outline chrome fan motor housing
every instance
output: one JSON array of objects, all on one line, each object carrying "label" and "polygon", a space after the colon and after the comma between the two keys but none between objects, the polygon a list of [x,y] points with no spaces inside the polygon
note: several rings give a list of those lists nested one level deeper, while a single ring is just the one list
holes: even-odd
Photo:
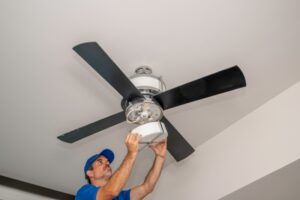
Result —
[{"label": "chrome fan motor housing", "polygon": [[143,66],[136,69],[134,75],[130,77],[131,81],[144,97],[145,98],[140,98],[134,99],[130,101],[122,100],[121,105],[125,111],[127,123],[144,124],[150,122],[159,121],[163,116],[163,110],[161,107],[152,97],[157,94],[163,92],[166,88],[164,83],[161,77],[159,77],[152,75],[152,71],[150,67],[146,66]]}]

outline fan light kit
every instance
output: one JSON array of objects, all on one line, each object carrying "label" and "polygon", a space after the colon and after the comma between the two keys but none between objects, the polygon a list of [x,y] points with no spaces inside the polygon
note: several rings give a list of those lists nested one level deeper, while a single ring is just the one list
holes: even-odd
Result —
[{"label": "fan light kit", "polygon": [[121,105],[125,111],[127,123],[144,124],[150,122],[155,122],[161,120],[163,116],[163,110],[160,105],[153,100],[153,96],[164,91],[165,91],[165,85],[161,77],[157,77],[152,74],[152,70],[147,66],[142,66],[135,70],[136,74],[129,78],[134,85],[141,93],[145,98],[138,98],[130,102],[125,100],[122,101]]},{"label": "fan light kit", "polygon": [[165,126],[162,122],[158,122],[163,118],[163,110],[159,104],[153,101],[153,96],[164,91],[166,87],[161,77],[154,76],[150,67],[146,66],[141,66],[135,70],[135,75],[131,76],[130,80],[141,93],[145,98],[139,98],[135,100],[130,102],[126,101],[122,101],[122,106],[124,110],[125,108],[126,119],[128,123],[132,123],[139,124],[139,126],[129,132],[140,134],[142,137],[139,143],[142,144],[138,147],[141,151],[146,146],[152,143],[156,143],[164,139],[168,136]]},{"label": "fan light kit", "polygon": [[80,56],[103,78],[116,90],[121,94],[123,98],[121,102],[122,111],[113,115],[86,125],[82,127],[58,136],[57,138],[68,143],[72,143],[120,123],[126,121],[129,123],[134,123],[140,125],[131,131],[142,134],[143,138],[140,142],[146,145],[150,143],[157,142],[164,138],[167,138],[167,149],[177,162],[187,157],[195,151],[194,149],[164,115],[163,111],[195,101],[212,96],[247,86],[246,85],[246,80],[241,70],[237,65],[229,68],[179,86],[166,91],[166,87],[161,77],[153,75],[150,67],[144,66],[137,68],[134,75],[128,78],[105,52],[96,42],[87,42],[75,46],[73,50]]}]

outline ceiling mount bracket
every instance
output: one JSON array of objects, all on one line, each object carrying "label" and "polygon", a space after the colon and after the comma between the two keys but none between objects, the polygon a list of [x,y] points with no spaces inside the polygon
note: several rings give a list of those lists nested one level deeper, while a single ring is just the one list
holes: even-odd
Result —
[{"label": "ceiling mount bracket", "polygon": [[141,66],[139,67],[135,70],[136,75],[137,74],[152,74],[152,69],[148,66]]}]

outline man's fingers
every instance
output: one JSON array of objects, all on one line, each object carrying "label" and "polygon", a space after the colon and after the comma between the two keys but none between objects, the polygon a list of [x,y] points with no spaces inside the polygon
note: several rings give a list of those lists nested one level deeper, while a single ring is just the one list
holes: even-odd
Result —
[{"label": "man's fingers", "polygon": [[137,134],[135,133],[134,132],[131,136],[131,142],[134,142],[136,139]]},{"label": "man's fingers", "polygon": [[139,143],[140,139],[141,141],[142,135],[138,134],[137,139]]},{"label": "man's fingers", "polygon": [[127,142],[125,143],[127,143],[131,142],[133,135],[134,134],[129,133],[131,134],[128,134],[125,141]]},{"label": "man's fingers", "polygon": [[134,132],[133,137],[134,142],[137,138],[138,134],[136,133],[135,134]]},{"label": "man's fingers", "polygon": [[126,138],[125,143],[128,144],[131,142],[132,138],[132,134],[130,134],[132,133],[128,134]]},{"label": "man's fingers", "polygon": [[128,142],[130,135],[129,133],[126,137],[125,142],[125,143],[129,143]]},{"label": "man's fingers", "polygon": [[125,141],[128,143],[135,143],[139,141],[140,139],[140,135],[136,133],[132,133],[128,134],[128,135]]}]

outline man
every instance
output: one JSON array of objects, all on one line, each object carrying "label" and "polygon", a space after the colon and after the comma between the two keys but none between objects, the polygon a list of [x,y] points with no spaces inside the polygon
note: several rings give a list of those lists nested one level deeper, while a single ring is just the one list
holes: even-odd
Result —
[{"label": "man", "polygon": [[76,195],[76,200],[141,200],[150,193],[152,192],[159,178],[166,155],[166,148],[167,144],[165,140],[154,145],[149,145],[155,154],[155,159],[152,166],[144,180],[143,184],[134,187],[128,190],[122,190],[128,179],[138,154],[138,144],[141,137],[140,135],[131,133],[125,138],[125,143],[128,151],[122,163],[113,175],[110,165],[114,159],[114,155],[112,151],[108,149],[106,149],[99,153],[89,158],[86,163],[84,169],[85,174],[90,184],[86,184],[80,188]]}]

